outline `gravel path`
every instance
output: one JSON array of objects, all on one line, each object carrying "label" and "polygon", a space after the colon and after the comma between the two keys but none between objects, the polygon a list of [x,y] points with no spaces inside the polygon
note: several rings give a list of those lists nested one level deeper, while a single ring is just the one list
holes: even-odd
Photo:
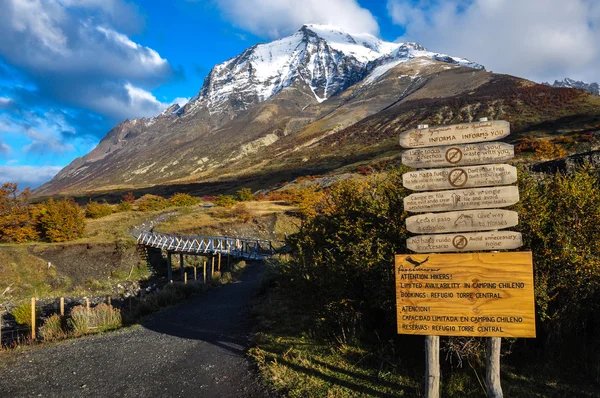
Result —
[{"label": "gravel path", "polygon": [[249,326],[248,313],[251,299],[260,282],[261,265],[250,265],[240,281],[214,289],[170,310],[154,315],[137,328],[64,342],[53,346],[36,347],[2,358],[0,365],[0,397],[262,397],[271,396],[261,387],[258,375],[251,369],[244,354],[248,344]]}]

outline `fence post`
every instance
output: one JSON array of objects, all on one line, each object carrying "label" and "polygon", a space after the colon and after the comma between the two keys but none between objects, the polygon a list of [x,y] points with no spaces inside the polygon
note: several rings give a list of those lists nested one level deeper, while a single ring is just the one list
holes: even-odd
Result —
[{"label": "fence post", "polygon": [[184,272],[184,284],[187,284],[187,272]]},{"label": "fence post", "polygon": [[168,281],[171,282],[172,282],[172,268],[171,257],[171,253],[169,252],[167,252],[167,265]]},{"label": "fence post", "polygon": [[185,270],[184,261],[184,257],[183,253],[180,253],[180,273],[183,278]]},{"label": "fence post", "polygon": [[220,273],[221,269],[221,254],[219,251],[218,256],[218,265],[217,269]]},{"label": "fence post", "polygon": [[61,317],[64,316],[65,313],[64,308],[64,297],[61,297],[60,299],[60,303],[59,305],[60,309],[60,313]]},{"label": "fence post", "polygon": [[86,308],[89,313],[90,310],[90,302],[89,298],[86,297]]},{"label": "fence post", "polygon": [[215,259],[214,255],[210,257],[212,258],[211,274],[211,280],[212,278],[214,273],[215,267]]},{"label": "fence post", "polygon": [[31,301],[31,337],[32,341],[36,340],[36,298],[32,296]]},{"label": "fence post", "polygon": [[203,283],[206,284],[206,278],[207,274],[206,269],[207,265],[207,261],[204,261],[203,270]]},{"label": "fence post", "polygon": [[194,266],[194,281],[197,281],[197,266]]},{"label": "fence post", "polygon": [[112,306],[111,296],[109,294],[107,297],[107,303],[109,307],[113,307]]}]

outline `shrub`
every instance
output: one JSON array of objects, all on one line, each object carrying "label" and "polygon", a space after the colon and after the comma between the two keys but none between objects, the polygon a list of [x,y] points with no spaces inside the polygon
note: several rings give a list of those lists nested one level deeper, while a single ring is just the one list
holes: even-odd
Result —
[{"label": "shrub", "polygon": [[241,221],[245,223],[252,220],[253,216],[245,205],[241,203],[238,203],[234,208],[232,212],[232,215],[237,218]]},{"label": "shrub", "polygon": [[254,196],[251,189],[249,188],[242,188],[235,193],[234,198],[238,201],[250,201],[254,200]]},{"label": "shrub", "polygon": [[90,201],[87,205],[85,211],[85,216],[88,218],[96,219],[104,217],[112,214],[113,212],[112,208],[107,202],[101,203]]},{"label": "shrub", "polygon": [[122,202],[124,202],[132,204],[135,202],[135,197],[133,193],[133,192],[132,193],[131,191],[122,196],[124,197],[123,198]]},{"label": "shrub", "polygon": [[202,197],[202,201],[207,202],[215,202],[213,201],[217,198],[215,196],[205,195]]},{"label": "shrub", "polygon": [[94,332],[100,332],[120,327],[122,324],[122,318],[120,312],[120,310],[106,304],[99,304],[88,311],[86,307],[82,306],[76,306],[71,312],[68,322],[67,321],[69,327],[75,336],[79,336]]},{"label": "shrub", "polygon": [[168,207],[169,203],[167,200],[162,197],[154,195],[147,194],[140,198],[137,202],[138,206],[138,210],[143,212],[152,211],[156,211],[164,209]]},{"label": "shrub", "polygon": [[122,201],[118,204],[117,209],[117,211],[122,212],[132,211],[133,209],[133,204],[130,202],[126,201]]},{"label": "shrub", "polygon": [[39,223],[41,231],[44,237],[51,242],[60,242],[72,240],[82,237],[84,233],[85,225],[85,220],[82,209],[73,200],[64,199],[56,201],[51,198],[40,207],[40,214]]},{"label": "shrub", "polygon": [[195,205],[199,203],[199,201],[197,198],[185,193],[175,193],[169,200],[170,204],[174,206],[191,206]]},{"label": "shrub", "polygon": [[0,188],[0,242],[19,243],[37,239],[39,235],[36,224],[34,213],[34,208],[30,206],[28,201],[30,194],[29,187],[22,191],[18,190],[17,183],[9,183],[3,184]]},{"label": "shrub", "polygon": [[63,319],[59,314],[54,314],[45,320],[43,325],[39,329],[42,339],[47,342],[63,339],[67,337],[67,334],[63,327]]},{"label": "shrub", "polygon": [[235,205],[236,201],[234,197],[230,195],[218,195],[214,200],[215,205],[227,208],[231,208]]},{"label": "shrub", "polygon": [[[31,302],[24,302],[11,311],[11,313],[14,317],[17,324],[22,325],[26,325],[31,326]],[[40,313],[40,308],[36,306],[36,317],[39,317]]]}]

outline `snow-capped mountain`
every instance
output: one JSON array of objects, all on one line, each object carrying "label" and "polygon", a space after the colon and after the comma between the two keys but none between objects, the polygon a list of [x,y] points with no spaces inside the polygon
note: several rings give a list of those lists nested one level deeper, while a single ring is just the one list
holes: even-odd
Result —
[{"label": "snow-capped mountain", "polygon": [[[597,83],[586,83],[582,81],[577,81],[569,78],[565,78],[565,79],[561,81],[557,80],[552,84],[552,87],[558,87],[575,88],[585,90],[593,93],[600,96],[600,85]],[[550,85],[549,83],[545,83],[543,84]]]},{"label": "snow-capped mountain", "polygon": [[332,26],[308,24],[292,35],[269,43],[252,46],[238,56],[215,66],[206,79],[198,95],[191,99],[177,114],[184,114],[199,108],[215,113],[228,108],[235,110],[245,110],[250,106],[268,99],[290,86],[304,85],[309,88],[317,102],[321,102],[335,95],[368,76],[374,69],[389,63],[398,64],[417,57],[425,57],[440,61],[483,70],[483,66],[465,59],[432,52],[415,43],[397,43],[387,42],[368,34],[360,34],[348,33]]}]

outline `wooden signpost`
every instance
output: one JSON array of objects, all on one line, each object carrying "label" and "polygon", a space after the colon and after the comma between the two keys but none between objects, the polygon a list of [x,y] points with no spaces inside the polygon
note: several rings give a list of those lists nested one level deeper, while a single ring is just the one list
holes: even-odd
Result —
[{"label": "wooden signpost", "polygon": [[401,146],[405,148],[413,148],[472,143],[494,141],[505,137],[510,134],[510,127],[508,122],[504,121],[486,121],[484,122],[469,123],[410,130],[401,134],[399,141]]},{"label": "wooden signpost", "polygon": [[402,163],[410,167],[416,168],[439,167],[463,166],[494,163],[507,161],[514,157],[514,146],[506,143],[492,142],[493,143],[474,144],[434,147],[415,149],[405,151],[402,155]]},{"label": "wooden signpost", "polygon": [[407,239],[407,247],[411,250],[418,253],[425,253],[434,252],[439,253],[448,252],[481,251],[515,249],[522,246],[522,237],[521,233],[509,231],[498,231],[494,232],[487,232],[467,233],[449,234],[421,235]]},{"label": "wooden signpost", "polygon": [[507,252],[503,253],[396,255],[396,276],[398,327],[398,332],[405,334],[431,334],[447,336],[512,337],[535,337],[534,296],[531,252]]},{"label": "wooden signpost", "polygon": [[403,184],[406,188],[419,191],[479,187],[511,184],[517,181],[517,171],[515,167],[505,164],[492,164],[490,165],[471,166],[452,168],[436,169],[408,172],[403,175]]},{"label": "wooden signpost", "polygon": [[518,214],[513,211],[498,209],[483,209],[481,210],[471,210],[441,213],[431,213],[415,215],[406,219],[406,227],[408,231],[419,234],[444,233],[474,231],[486,231],[492,229],[501,229],[513,227],[518,224]]},{"label": "wooden signpost", "polygon": [[503,187],[477,188],[469,189],[444,191],[436,192],[429,192],[412,194],[404,198],[404,210],[412,212],[430,212],[459,210],[480,209],[509,206],[518,203],[519,199],[519,192],[517,186],[507,186]]},{"label": "wooden signpost", "polygon": [[[400,135],[400,145],[409,149],[402,154],[403,163],[412,167],[425,169],[404,173],[403,187],[416,191],[430,191],[411,194],[403,199],[404,211],[419,213],[406,219],[406,229],[419,235],[407,238],[407,249],[419,254],[396,255],[396,277],[398,333],[426,335],[426,398],[439,398],[439,336],[488,336],[486,379],[488,397],[503,397],[499,379],[500,337],[535,337],[535,320],[533,286],[533,267],[530,252],[516,252],[500,253],[496,251],[516,249],[523,245],[521,233],[503,230],[518,225],[518,215],[514,211],[498,209],[516,204],[519,200],[518,187],[510,185],[517,181],[516,167],[501,163],[514,158],[514,146],[494,141],[510,135],[510,124],[505,121],[488,121],[483,119],[479,122],[410,130]],[[493,253],[472,253],[480,251],[493,251]],[[455,254],[439,253],[472,252]]]}]

